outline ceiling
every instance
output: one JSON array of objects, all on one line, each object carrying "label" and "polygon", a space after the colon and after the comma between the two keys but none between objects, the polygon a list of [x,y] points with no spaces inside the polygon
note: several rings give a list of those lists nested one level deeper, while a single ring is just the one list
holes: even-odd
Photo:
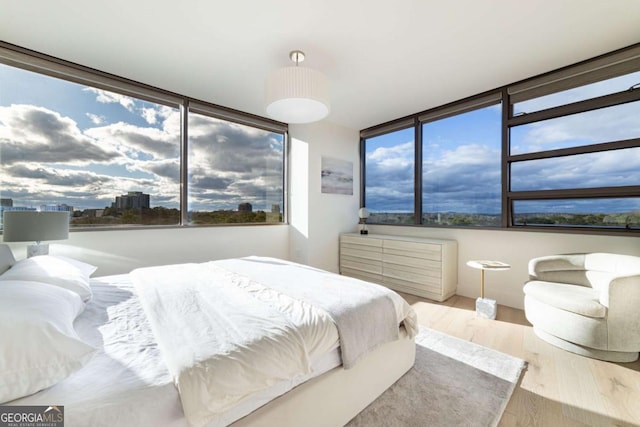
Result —
[{"label": "ceiling", "polygon": [[412,0],[178,0],[113,0],[97,2],[82,0],[0,0],[0,40],[199,99],[264,116],[264,79],[277,68],[290,65],[288,52],[298,48],[307,54],[305,65],[323,72],[330,79],[332,107],[327,120],[352,129],[361,129],[469,96],[640,42],[640,1],[636,0]]}]

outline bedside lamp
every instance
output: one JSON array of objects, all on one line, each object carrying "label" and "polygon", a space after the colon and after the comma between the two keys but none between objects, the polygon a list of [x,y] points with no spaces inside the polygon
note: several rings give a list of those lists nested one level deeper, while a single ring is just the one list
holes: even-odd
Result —
[{"label": "bedside lamp", "polygon": [[27,257],[42,255],[47,255],[49,251],[49,245],[40,243],[41,241],[58,240],[63,240],[68,239],[69,225],[69,211],[4,211],[3,216],[3,242],[16,242],[35,241],[36,245],[27,245]]},{"label": "bedside lamp", "polygon": [[361,207],[363,208],[360,208],[358,213],[359,217],[359,224],[361,225],[360,234],[368,234],[368,231],[366,227],[366,219],[370,216],[368,211],[365,207]]}]

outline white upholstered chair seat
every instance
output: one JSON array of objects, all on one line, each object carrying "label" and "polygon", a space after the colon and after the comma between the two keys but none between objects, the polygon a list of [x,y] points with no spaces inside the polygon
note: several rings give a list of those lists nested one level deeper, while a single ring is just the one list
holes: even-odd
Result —
[{"label": "white upholstered chair seat", "polygon": [[523,289],[525,294],[541,302],[559,309],[594,318],[605,318],[608,309],[599,302],[599,292],[592,288],[576,285],[546,282],[542,281],[529,281]]},{"label": "white upholstered chair seat", "polygon": [[555,255],[532,259],[529,264],[529,280],[524,287],[525,314],[539,337],[563,349],[594,358],[618,362],[629,362],[637,360],[640,349],[640,257],[602,253]]}]

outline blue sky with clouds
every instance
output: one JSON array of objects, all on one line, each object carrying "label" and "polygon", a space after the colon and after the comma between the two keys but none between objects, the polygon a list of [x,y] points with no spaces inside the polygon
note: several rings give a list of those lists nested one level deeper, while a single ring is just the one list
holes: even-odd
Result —
[{"label": "blue sky with clouds", "polygon": [[[132,191],[142,191],[151,195],[151,205],[178,208],[180,201],[180,109],[162,105],[26,71],[0,64],[0,197],[13,199],[16,206],[34,206],[65,203],[80,209],[109,207],[116,196]],[[207,117],[190,115],[189,167],[189,209],[201,210],[236,209],[239,203],[249,202],[257,209],[271,209],[272,204],[282,204],[283,139],[281,135]]]},{"label": "blue sky with clouds", "polygon": [[[500,187],[501,149],[500,106],[485,108],[423,125],[423,209],[424,213],[451,212],[500,214]],[[512,169],[512,187],[514,191],[633,185],[640,185],[640,147],[602,153],[514,163]],[[526,153],[640,137],[640,101],[513,128],[511,132],[511,154]],[[366,140],[366,205],[373,212],[413,212],[414,132],[412,128]],[[535,111],[627,89],[640,81],[640,71],[628,75],[516,104],[515,111]],[[640,198],[624,200],[603,199],[584,202],[561,201],[554,205],[529,203],[528,206],[546,210],[561,208],[566,212],[616,212],[640,209]]]}]

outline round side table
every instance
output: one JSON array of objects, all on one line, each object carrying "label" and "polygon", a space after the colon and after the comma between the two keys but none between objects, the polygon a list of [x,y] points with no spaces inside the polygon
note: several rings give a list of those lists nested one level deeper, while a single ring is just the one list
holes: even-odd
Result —
[{"label": "round side table", "polygon": [[497,305],[496,300],[484,298],[485,278],[485,270],[505,270],[510,269],[510,265],[500,261],[484,260],[471,260],[467,262],[467,266],[481,270],[481,288],[480,297],[476,301],[476,316],[491,319],[495,319],[497,311]]}]

